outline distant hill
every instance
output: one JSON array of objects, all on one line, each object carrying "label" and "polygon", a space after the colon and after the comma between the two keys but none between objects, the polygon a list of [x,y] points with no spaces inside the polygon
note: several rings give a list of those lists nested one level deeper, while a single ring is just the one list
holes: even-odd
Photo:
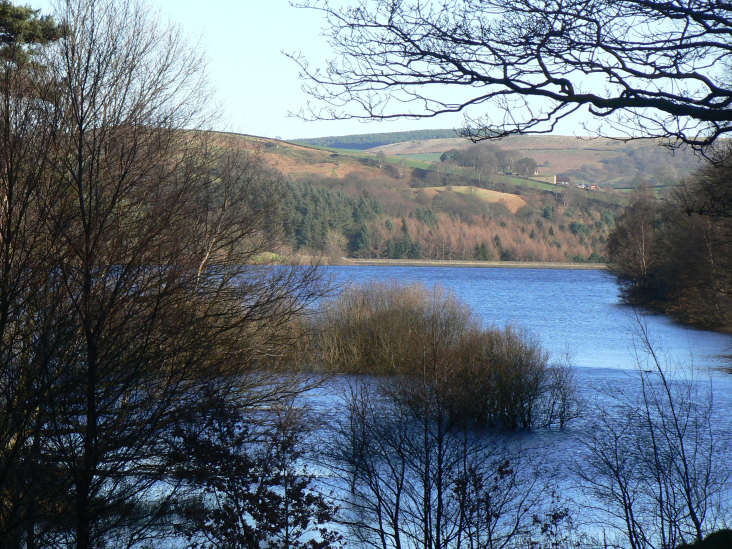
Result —
[{"label": "distant hill", "polygon": [[[671,150],[663,146],[660,140],[641,140],[626,142],[604,138],[581,138],[569,136],[543,135],[528,135],[505,138],[498,141],[483,142],[487,146],[496,146],[522,157],[528,157],[537,161],[540,175],[551,177],[555,175],[560,179],[577,184],[597,185],[622,189],[632,189],[642,184],[659,188],[674,185],[701,166],[701,159],[688,149]],[[373,153],[381,153],[391,158],[428,163],[439,162],[441,155],[451,149],[460,149],[472,146],[471,141],[458,135],[458,130],[443,129],[403,132],[377,133],[304,139],[291,141],[297,144],[334,149],[367,151]]]},{"label": "distant hill", "polygon": [[221,134],[221,145],[252,151],[259,159],[283,175],[286,189],[282,202],[283,252],[310,256],[321,255],[337,261],[342,257],[409,259],[534,261],[604,261],[605,242],[626,197],[623,193],[610,191],[591,192],[571,186],[549,185],[537,177],[524,177],[504,171],[477,171],[467,166],[434,161],[394,155],[379,151],[325,149],[271,139],[231,134]]},{"label": "distant hill", "polygon": [[[619,188],[632,188],[642,184],[658,187],[675,184],[698,168],[703,160],[687,148],[672,150],[663,146],[661,140],[641,140],[625,142],[604,138],[583,138],[549,135],[528,135],[505,138],[497,141],[483,142],[483,147],[496,146],[520,156],[533,158],[539,166],[540,173],[560,176],[558,178],[578,183],[594,184]],[[451,149],[463,149],[474,146],[468,139],[453,137],[449,138],[437,138],[419,141],[395,142],[373,148],[371,152],[407,159],[439,160],[441,154]]]},{"label": "distant hill", "polygon": [[458,136],[458,131],[451,129],[436,129],[434,130],[422,130],[402,132],[374,133],[343,136],[335,136],[307,139],[299,139],[291,140],[292,143],[320,147],[356,150],[363,150],[390,144],[413,141],[420,141],[433,139],[454,138]]}]

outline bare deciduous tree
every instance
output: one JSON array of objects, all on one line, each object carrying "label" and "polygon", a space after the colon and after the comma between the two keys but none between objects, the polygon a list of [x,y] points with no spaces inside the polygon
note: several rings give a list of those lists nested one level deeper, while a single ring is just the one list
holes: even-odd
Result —
[{"label": "bare deciduous tree", "polygon": [[250,261],[273,244],[277,215],[278,180],[247,155],[228,151],[224,138],[198,131],[206,118],[206,97],[200,56],[181,40],[177,31],[156,23],[143,3],[109,0],[64,0],[55,15],[66,30],[59,42],[45,46],[26,71],[6,64],[4,95],[4,139],[2,177],[5,207],[0,224],[2,263],[2,363],[2,481],[2,517],[3,537],[29,547],[46,544],[77,547],[134,546],[166,534],[166,515],[181,484],[173,457],[185,449],[180,427],[211,412],[222,399],[235,408],[275,401],[300,387],[265,370],[289,337],[288,322],[319,293],[315,269],[255,266]]},{"label": "bare deciduous tree", "polygon": [[315,477],[303,466],[311,427],[305,414],[288,399],[283,399],[264,412],[249,410],[245,417],[237,407],[232,407],[226,402],[220,402],[215,414],[207,413],[202,422],[190,423],[185,431],[186,451],[180,455],[180,474],[190,486],[190,492],[175,504],[181,516],[177,529],[188,536],[189,547],[203,549],[265,547],[276,547],[284,549],[328,549],[339,546],[340,535],[330,527],[337,509],[314,486]]},{"label": "bare deciduous tree", "polygon": [[597,507],[606,518],[602,529],[615,530],[619,535],[619,544],[633,549],[672,549],[683,543],[699,542],[708,534],[718,528],[725,515],[724,495],[729,485],[729,469],[724,459],[723,437],[714,428],[713,394],[710,387],[701,390],[699,380],[672,374],[665,369],[650,342],[646,329],[639,323],[642,345],[648,357],[649,364],[639,368],[640,393],[636,399],[621,399],[613,410],[601,410],[585,442],[585,459],[577,468],[590,501],[597,501]]},{"label": "bare deciduous tree", "polygon": [[[448,408],[443,408],[437,394],[424,395],[421,382],[389,379],[384,381],[363,380],[352,384],[346,399],[346,413],[335,429],[328,458],[338,484],[337,492],[341,499],[340,519],[347,527],[352,540],[359,546],[381,548],[427,548],[440,549],[471,547],[493,549],[531,545],[543,533],[540,516],[546,514],[561,531],[570,524],[567,509],[546,497],[551,493],[550,475],[546,475],[518,450],[505,447],[500,436],[452,422]],[[571,546],[569,533],[562,546]],[[405,393],[413,393],[413,398],[405,400]],[[416,401],[424,403],[421,407],[414,406]]]},{"label": "bare deciduous tree", "polygon": [[3,1],[0,7],[0,182],[0,529],[4,542],[11,547],[18,544],[35,520],[51,508],[46,504],[66,488],[59,486],[47,486],[42,500],[33,497],[50,479],[37,459],[41,414],[57,372],[55,358],[67,349],[68,309],[64,304],[51,259],[60,254],[60,247],[39,230],[47,204],[55,201],[48,180],[52,165],[47,154],[55,137],[54,113],[49,104],[38,99],[48,96],[51,89],[45,67],[35,62],[34,52],[59,36],[60,29],[51,21],[26,8],[17,8]]},{"label": "bare deciduous tree", "polygon": [[616,226],[608,240],[609,265],[622,285],[624,300],[662,310],[682,321],[713,329],[724,329],[732,319],[732,206],[729,181],[730,165],[729,150],[723,155],[717,158],[717,163],[706,167],[695,174],[683,185],[675,189],[670,200],[659,200],[646,193],[638,193],[616,222]]},{"label": "bare deciduous tree", "polygon": [[606,122],[623,137],[665,137],[701,147],[732,131],[732,95],[729,72],[732,49],[732,6],[717,0],[670,1],[652,0],[543,0],[450,0],[443,2],[408,0],[358,0],[345,5],[321,0],[312,0],[295,4],[321,11],[326,18],[325,31],[337,56],[322,69],[310,67],[304,57],[293,56],[300,65],[309,92],[317,101],[313,115],[325,119],[354,118],[385,119],[401,117],[426,118],[452,112],[466,112],[469,137],[480,139],[519,133],[551,132],[559,121],[584,108],[597,120]]}]

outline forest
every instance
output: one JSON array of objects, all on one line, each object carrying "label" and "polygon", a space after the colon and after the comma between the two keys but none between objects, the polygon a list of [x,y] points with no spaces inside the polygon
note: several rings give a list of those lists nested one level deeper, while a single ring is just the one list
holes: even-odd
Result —
[{"label": "forest", "polygon": [[621,195],[588,192],[573,186],[553,186],[504,174],[518,166],[533,171],[535,161],[503,150],[498,146],[476,146],[478,153],[447,152],[443,160],[428,169],[405,166],[384,155],[349,156],[316,149],[296,150],[284,144],[257,144],[235,136],[234,141],[251,150],[276,171],[283,165],[287,168],[281,176],[287,189],[281,203],[285,246],[292,255],[324,257],[326,261],[337,263],[345,257],[362,258],[603,262],[606,258],[605,244],[625,198]]},{"label": "forest", "polygon": [[732,327],[732,195],[730,181],[732,156],[728,150],[722,150],[711,165],[699,171],[684,184],[675,188],[663,201],[644,189],[637,190],[629,205],[617,219],[617,224],[608,241],[608,254],[611,269],[623,284],[623,296],[626,302],[662,311],[681,321],[702,327],[731,332]]}]

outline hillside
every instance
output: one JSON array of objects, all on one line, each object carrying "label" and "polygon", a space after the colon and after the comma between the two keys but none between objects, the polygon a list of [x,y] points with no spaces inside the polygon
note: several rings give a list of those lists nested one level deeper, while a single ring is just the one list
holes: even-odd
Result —
[{"label": "hillside", "polygon": [[[540,175],[553,176],[578,184],[593,184],[623,189],[634,188],[641,184],[661,188],[675,184],[699,167],[701,159],[688,149],[671,150],[663,146],[661,140],[641,140],[625,142],[604,138],[580,138],[569,136],[541,135],[525,135],[506,138],[496,142],[500,148],[523,157],[531,157],[538,163]],[[457,136],[457,131],[449,129],[336,136],[305,140],[296,140],[295,143],[318,147],[341,149],[362,150],[408,161],[439,162],[441,154],[453,149],[465,149],[473,146],[469,140]]]},{"label": "hillside", "polygon": [[[496,142],[486,143],[482,146],[497,146],[520,157],[532,157],[536,162],[542,175],[556,175],[561,179],[575,183],[594,184],[619,188],[633,188],[643,183],[650,186],[662,187],[675,184],[700,166],[702,160],[687,149],[673,151],[662,146],[659,140],[644,140],[625,142],[604,138],[580,138],[564,136],[538,136],[526,135],[506,138]],[[398,158],[427,160],[437,162],[442,154],[452,149],[464,150],[474,146],[470,141],[455,137],[394,143],[372,148],[368,152],[379,153]]]},{"label": "hillside", "polygon": [[458,165],[407,158],[400,154],[388,154],[384,151],[354,151],[323,149],[270,139],[221,133],[222,144],[252,152],[263,162],[283,175],[286,188],[282,209],[285,252],[306,255],[325,255],[336,260],[342,257],[455,260],[550,261],[603,261],[606,238],[625,199],[622,193],[585,191],[570,186],[548,185],[537,176],[478,171]]},{"label": "hillside", "polygon": [[526,201],[521,197],[516,194],[507,193],[490,190],[468,185],[463,186],[427,187],[419,189],[414,189],[415,196],[419,197],[420,193],[423,197],[428,197],[433,200],[440,194],[452,192],[471,197],[473,199],[486,204],[501,204],[507,208],[512,214],[516,214],[519,210],[527,205]]}]

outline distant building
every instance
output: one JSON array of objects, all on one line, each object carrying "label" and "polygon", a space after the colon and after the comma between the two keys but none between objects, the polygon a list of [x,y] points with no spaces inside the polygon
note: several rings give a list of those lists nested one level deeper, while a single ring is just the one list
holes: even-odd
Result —
[{"label": "distant building", "polygon": [[558,185],[567,186],[571,183],[571,175],[568,173],[561,173],[557,174],[557,183]]},{"label": "distant building", "polygon": [[546,173],[550,171],[544,166],[537,166],[533,172],[533,178],[541,180],[543,182],[554,185],[557,185],[557,174]]}]

